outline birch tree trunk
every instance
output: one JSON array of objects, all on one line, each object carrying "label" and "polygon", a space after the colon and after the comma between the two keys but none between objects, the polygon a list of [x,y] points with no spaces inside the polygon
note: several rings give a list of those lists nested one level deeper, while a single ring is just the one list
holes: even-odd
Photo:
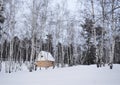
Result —
[{"label": "birch tree trunk", "polygon": [[11,16],[10,25],[10,29],[11,35],[10,48],[10,55],[8,60],[9,62],[9,73],[13,72],[12,71],[12,67],[13,59],[13,38],[14,34],[13,31],[15,27],[15,0],[12,0],[10,3],[10,18]]},{"label": "birch tree trunk", "polygon": [[36,3],[35,5],[36,1],[34,0],[32,2],[32,8],[31,9],[32,13],[32,17],[31,15],[32,19],[31,23],[32,31],[31,37],[32,35],[31,44],[32,42],[31,47],[31,51],[30,60],[30,64],[29,71],[32,72],[33,68],[33,61],[35,53],[35,39],[34,41],[35,37],[36,23],[36,9],[35,11],[36,8],[35,7]]},{"label": "birch tree trunk", "polygon": [[112,43],[111,43],[110,56],[110,62],[109,60],[110,69],[114,68],[113,67],[113,63],[114,53],[115,41],[114,36],[115,28],[114,15],[114,11],[115,5],[114,7],[115,0],[112,0],[112,5],[111,3],[112,7],[112,15],[111,13],[112,21],[112,27],[111,25],[112,34],[110,35],[112,35],[111,39]]},{"label": "birch tree trunk", "polygon": [[31,44],[32,42],[31,49],[31,54],[30,59],[30,63],[32,63],[34,55],[34,44],[35,32],[35,0],[33,0],[32,5],[32,37]]},{"label": "birch tree trunk", "polygon": [[[104,35],[103,35],[105,27],[105,0],[102,0],[102,4],[101,2],[102,8],[102,18],[103,16],[102,25],[103,26],[102,33],[102,40],[100,50],[100,58],[101,62],[99,63],[102,63],[103,62],[102,58],[103,60],[103,45],[104,41],[103,43],[104,37]],[[105,63],[106,62],[104,62],[104,63]]]},{"label": "birch tree trunk", "polygon": [[95,51],[95,56],[97,60],[96,60],[98,64],[99,57],[98,57],[96,49],[97,50],[98,49],[96,43],[96,33],[95,24],[95,20],[94,7],[94,0],[91,0],[92,10],[92,17],[93,25],[92,32],[94,41]]}]

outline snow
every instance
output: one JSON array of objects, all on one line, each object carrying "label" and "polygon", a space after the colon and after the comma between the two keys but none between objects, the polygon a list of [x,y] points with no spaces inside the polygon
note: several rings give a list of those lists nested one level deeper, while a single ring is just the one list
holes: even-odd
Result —
[{"label": "snow", "polygon": [[55,61],[56,60],[52,57],[51,53],[45,51],[41,51],[38,55],[37,61],[43,61],[47,60],[51,61]]},{"label": "snow", "polygon": [[24,69],[26,68],[23,68],[23,71],[16,72],[10,73],[12,74],[1,72],[0,75],[0,84],[3,85],[120,85],[120,65],[116,64],[114,64],[114,68],[111,70],[106,64],[106,67],[98,68],[97,69],[96,65],[85,66],[81,65],[72,67],[59,68],[51,69],[53,68],[39,70],[31,72],[27,72],[29,71]]}]

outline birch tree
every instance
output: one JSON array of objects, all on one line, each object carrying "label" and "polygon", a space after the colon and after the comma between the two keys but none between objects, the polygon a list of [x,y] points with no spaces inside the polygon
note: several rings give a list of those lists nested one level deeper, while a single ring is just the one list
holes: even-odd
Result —
[{"label": "birch tree", "polygon": [[112,21],[111,22],[112,26],[111,27],[112,34],[111,32],[111,40],[112,42],[110,48],[111,46],[110,51],[110,59],[109,63],[110,65],[110,69],[112,69],[113,65],[114,52],[115,42],[115,38],[114,34],[115,30],[115,23],[114,18],[115,16],[114,15],[115,1],[116,0],[111,0],[112,3],[111,4],[112,11],[111,16]]},{"label": "birch tree", "polygon": [[[27,16],[25,16],[26,18],[26,22],[27,26],[30,26],[27,28],[30,28],[31,36],[31,44],[32,42],[31,47],[30,62],[30,71],[32,71],[33,65],[33,64],[35,57],[36,54],[35,54],[38,43],[37,42],[37,38],[41,39],[40,40],[39,47],[41,51],[42,49],[42,42],[43,44],[42,39],[43,35],[45,35],[45,34],[44,30],[45,31],[47,16],[47,12],[48,0],[37,0],[39,1],[32,0],[32,5],[29,6],[29,7],[31,14]],[[35,39],[36,37],[36,41]]]},{"label": "birch tree", "polygon": [[13,53],[14,49],[13,51],[13,45],[14,39],[13,39],[15,35],[16,23],[16,15],[18,11],[17,8],[18,10],[18,0],[11,0],[13,1],[7,0],[8,1],[5,0],[6,4],[5,5],[6,8],[5,11],[6,22],[5,20],[4,28],[6,29],[5,33],[6,31],[7,40],[11,42],[10,43],[9,55],[6,60],[6,65],[5,63],[6,67],[5,65],[6,69],[7,70],[5,71],[10,73],[14,70],[15,60],[13,56],[14,54]]},{"label": "birch tree", "polygon": [[8,59],[9,63],[9,73],[11,73],[13,66],[12,68],[13,60],[13,40],[12,40],[14,36],[15,22],[15,0],[12,0],[10,3],[10,18],[11,18],[9,23],[10,23],[9,27],[11,35],[10,46],[10,54]]},{"label": "birch tree", "polygon": [[37,22],[38,13],[36,12],[38,11],[36,5],[37,5],[37,1],[33,0],[32,2],[32,6],[30,10],[31,10],[31,33],[32,31],[31,35],[32,39],[31,40],[32,46],[31,44],[31,49],[30,62],[30,66],[29,71],[31,72],[33,68],[33,64],[35,53],[35,38],[36,34]]},{"label": "birch tree", "polygon": [[0,48],[0,72],[2,68],[2,52],[3,48],[2,47],[2,42],[1,44],[3,33],[2,34],[3,25],[2,25],[4,22],[4,15],[3,17],[4,11],[4,7],[3,2],[4,4],[3,0],[0,0],[0,45],[1,43]]}]

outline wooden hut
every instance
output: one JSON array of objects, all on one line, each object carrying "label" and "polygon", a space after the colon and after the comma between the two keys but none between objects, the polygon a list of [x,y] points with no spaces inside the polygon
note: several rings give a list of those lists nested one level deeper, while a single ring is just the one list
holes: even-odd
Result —
[{"label": "wooden hut", "polygon": [[51,54],[51,53],[45,51],[41,51],[38,55],[38,56],[35,63],[36,66],[41,68],[42,67],[47,68],[53,66],[54,69],[54,66],[55,60]]}]

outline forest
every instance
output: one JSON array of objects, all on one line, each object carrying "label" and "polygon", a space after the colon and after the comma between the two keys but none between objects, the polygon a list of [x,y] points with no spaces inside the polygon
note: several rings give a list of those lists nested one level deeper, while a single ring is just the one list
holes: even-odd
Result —
[{"label": "forest", "polygon": [[[66,66],[66,65],[70,66],[81,65],[87,65],[96,64],[98,68],[99,67],[103,66],[106,64],[110,65],[110,69],[112,69],[114,63],[120,64],[120,0],[57,0],[43,0],[0,0],[0,72],[2,68],[2,62],[5,62],[5,71],[6,73],[10,73],[19,70],[20,66],[24,63],[26,63],[30,65],[34,62],[40,51],[45,51],[50,52],[55,59],[55,66],[59,67],[61,68]],[[74,1],[74,3],[72,2],[70,1]],[[72,5],[74,4],[75,6]]]}]

